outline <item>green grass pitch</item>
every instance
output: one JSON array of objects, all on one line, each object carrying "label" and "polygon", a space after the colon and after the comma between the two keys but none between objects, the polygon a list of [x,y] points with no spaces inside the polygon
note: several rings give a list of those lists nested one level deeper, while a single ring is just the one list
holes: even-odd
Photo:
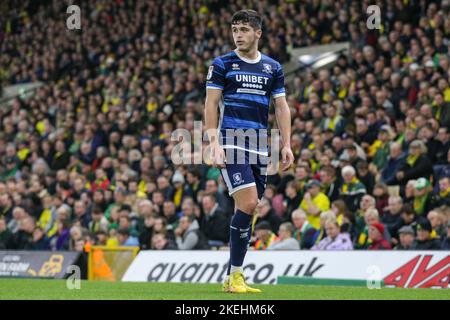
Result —
[{"label": "green grass pitch", "polygon": [[221,292],[221,286],[212,284],[166,283],[144,283],[81,281],[81,289],[68,290],[65,280],[23,279],[10,279],[2,278],[0,282],[0,299],[17,299],[21,300],[34,299],[44,299],[48,300],[59,299],[68,300],[72,299],[83,300],[87,299],[102,300],[115,299],[119,300],[136,299],[169,300],[188,300],[192,299],[199,300],[282,300],[323,299],[336,299],[340,300],[351,299],[437,299],[450,300],[450,291],[445,289],[405,289],[395,288],[369,289],[362,287],[347,287],[296,285],[254,285],[264,291],[259,294],[229,294]]}]

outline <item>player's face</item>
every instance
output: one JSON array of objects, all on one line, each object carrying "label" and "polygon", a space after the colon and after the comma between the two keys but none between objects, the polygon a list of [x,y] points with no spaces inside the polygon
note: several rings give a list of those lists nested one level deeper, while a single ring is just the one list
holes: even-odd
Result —
[{"label": "player's face", "polygon": [[258,41],[261,36],[262,30],[256,30],[251,26],[247,23],[240,23],[232,25],[232,32],[234,41],[236,46],[239,51],[245,52],[250,50],[256,46]]}]

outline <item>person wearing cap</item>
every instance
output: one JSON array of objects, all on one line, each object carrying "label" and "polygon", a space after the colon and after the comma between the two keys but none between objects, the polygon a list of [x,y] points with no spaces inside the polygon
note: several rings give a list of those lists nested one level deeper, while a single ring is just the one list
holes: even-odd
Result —
[{"label": "person wearing cap", "polygon": [[5,165],[3,168],[3,170],[0,175],[0,181],[6,181],[10,178],[16,178],[20,177],[20,172],[15,157],[6,157],[5,161]]},{"label": "person wearing cap", "polygon": [[416,180],[414,187],[415,188],[414,192],[413,207],[415,211],[418,215],[426,216],[429,211],[430,211],[432,207],[431,190],[431,185],[428,179],[422,177]]},{"label": "person wearing cap", "polygon": [[427,149],[424,142],[420,140],[415,140],[410,143],[409,149],[409,154],[406,158],[404,163],[400,167],[396,174],[396,178],[398,183],[404,186],[408,180],[413,179],[418,179],[422,177],[430,177],[433,173],[432,163],[427,154]]},{"label": "person wearing cap", "polygon": [[300,204],[300,208],[306,212],[308,222],[316,229],[320,229],[320,213],[326,211],[330,209],[330,201],[326,195],[321,191],[321,184],[318,180],[312,179],[305,185],[306,191],[304,197]]},{"label": "person wearing cap", "polygon": [[414,248],[416,250],[438,250],[441,248],[441,244],[440,240],[431,236],[432,231],[432,227],[430,222],[429,221],[425,219],[418,223],[416,228],[417,234],[416,240],[416,244]]},{"label": "person wearing cap", "polygon": [[370,250],[388,250],[392,249],[391,244],[386,240],[384,236],[385,232],[385,228],[383,224],[378,222],[375,222],[370,225],[368,229],[368,235],[371,242],[370,246],[367,248]]},{"label": "person wearing cap", "polygon": [[399,237],[399,243],[395,246],[394,250],[413,250],[415,247],[415,234],[414,229],[410,226],[403,226],[403,227],[399,229],[398,233]]},{"label": "person wearing cap", "polygon": [[311,250],[352,250],[353,248],[352,242],[348,233],[340,233],[340,227],[336,219],[330,219],[325,222],[325,230],[327,236],[324,238],[317,244],[312,247]]},{"label": "person wearing cap", "polygon": [[255,232],[256,240],[253,247],[256,250],[265,250],[273,243],[279,241],[279,237],[274,233],[272,232],[270,223],[266,221],[262,221],[255,225]]},{"label": "person wearing cap", "polygon": [[365,186],[356,176],[356,172],[354,167],[350,166],[343,167],[341,172],[343,180],[343,183],[340,189],[340,198],[344,200],[347,206],[351,212],[355,212],[358,209],[360,201],[364,194],[368,193]]}]

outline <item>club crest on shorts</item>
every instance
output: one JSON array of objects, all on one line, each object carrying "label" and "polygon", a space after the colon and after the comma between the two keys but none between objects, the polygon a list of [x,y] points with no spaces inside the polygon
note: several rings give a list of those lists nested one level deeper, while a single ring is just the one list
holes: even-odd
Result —
[{"label": "club crest on shorts", "polygon": [[235,173],[233,175],[233,179],[236,184],[241,184],[243,182],[242,177],[240,172]]},{"label": "club crest on shorts", "polygon": [[272,74],[272,66],[269,64],[265,64],[264,62],[263,67],[262,73],[263,72],[265,72],[269,74]]},{"label": "club crest on shorts", "polygon": [[208,80],[210,80],[211,79],[214,67],[215,66],[210,66],[208,70],[207,79]]}]

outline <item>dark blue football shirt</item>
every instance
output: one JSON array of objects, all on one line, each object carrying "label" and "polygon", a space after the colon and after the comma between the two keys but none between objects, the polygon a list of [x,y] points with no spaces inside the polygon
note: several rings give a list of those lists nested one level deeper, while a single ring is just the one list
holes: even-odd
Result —
[{"label": "dark blue football shirt", "polygon": [[[285,95],[283,70],[279,62],[259,52],[257,58],[253,60],[242,57],[234,50],[222,56],[217,57],[209,68],[206,83],[206,88],[222,90],[223,99],[220,108],[219,128],[223,138],[222,143],[223,148],[235,148],[263,154],[267,154],[267,137],[269,106],[271,97],[276,98]],[[244,144],[238,142],[238,137],[230,135],[226,129],[243,129],[246,133],[246,139]],[[252,138],[255,133],[258,137],[257,144]]]}]

